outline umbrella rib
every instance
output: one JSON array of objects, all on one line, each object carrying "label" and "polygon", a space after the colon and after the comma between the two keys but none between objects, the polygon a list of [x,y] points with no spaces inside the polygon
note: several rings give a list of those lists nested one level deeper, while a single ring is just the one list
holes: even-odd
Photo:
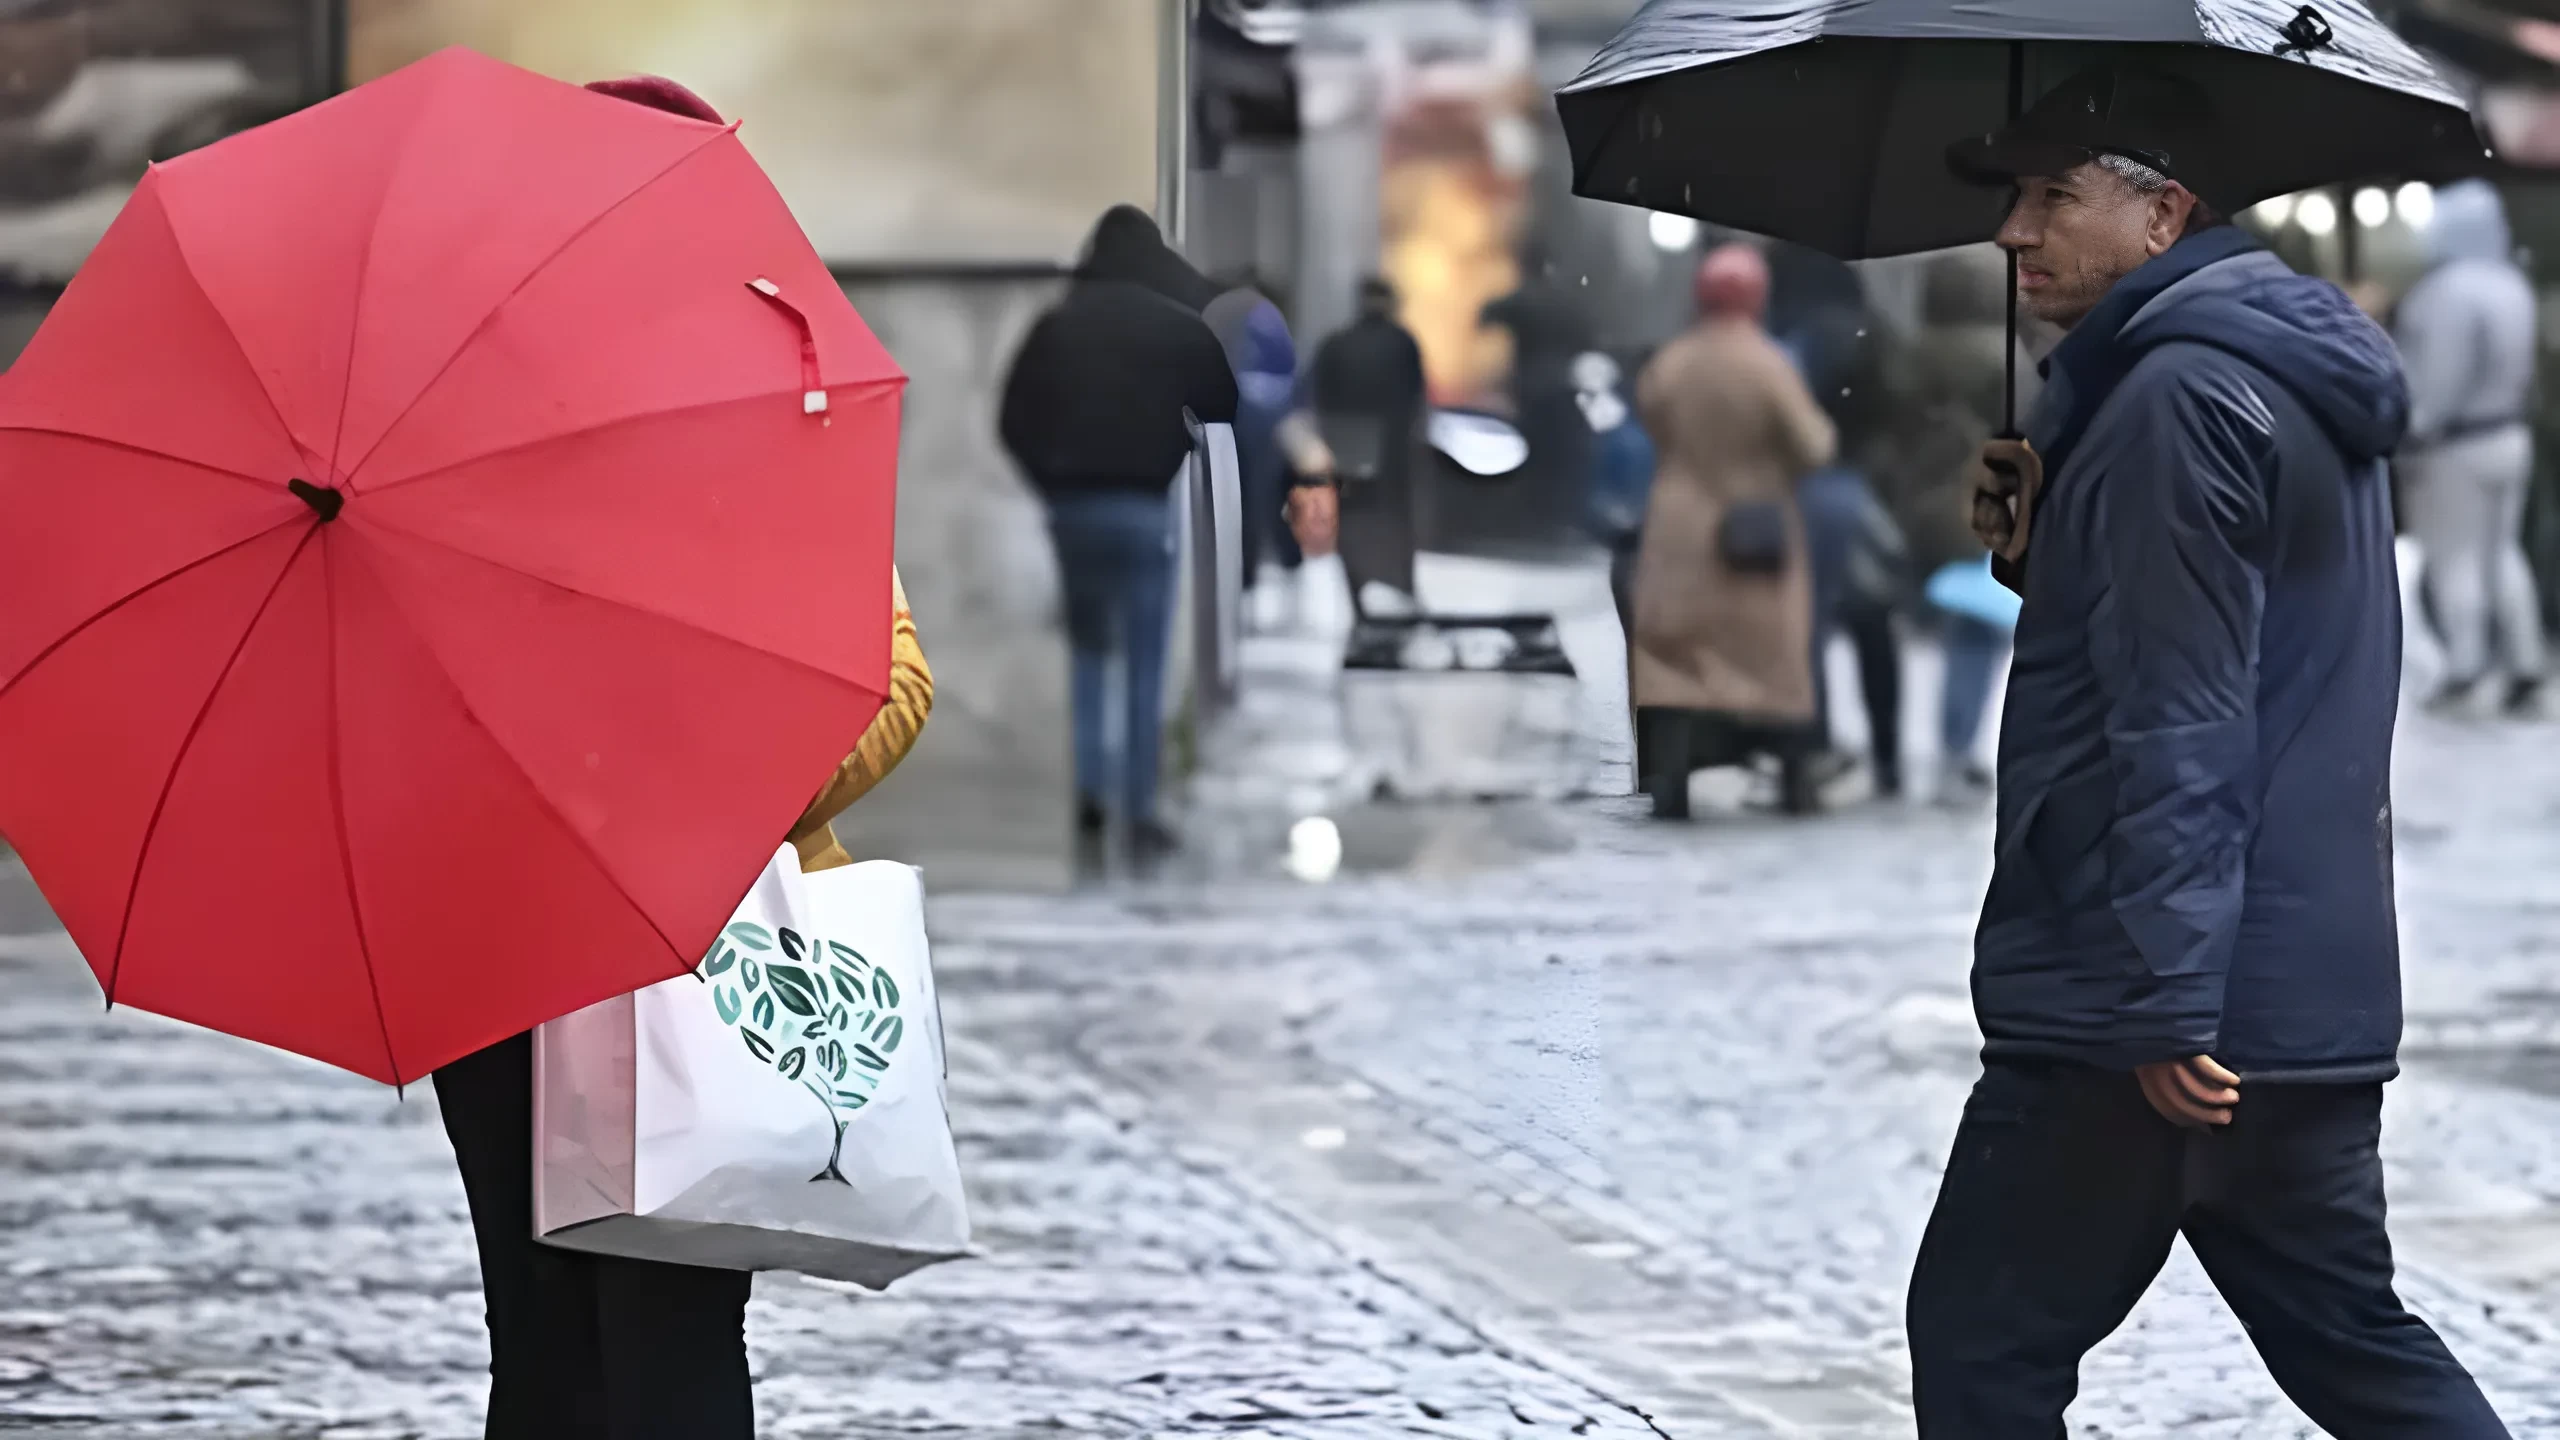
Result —
[{"label": "umbrella rib", "polygon": [[[370,221],[365,225],[366,243],[358,261],[345,356],[341,369],[341,394],[327,462],[334,471],[343,445],[362,318],[369,291],[370,266],[380,239],[380,224],[390,193],[405,169],[422,129],[417,113],[412,113],[389,173],[384,176]],[[337,476],[318,477],[323,485],[335,483]]]},{"label": "umbrella rib", "polygon": [[435,662],[432,668],[472,727],[480,732],[515,772],[539,806],[569,838],[596,871],[653,931],[681,966],[669,978],[696,964],[699,957],[687,958],[650,913],[599,856],[592,844],[556,807],[523,764],[479,714],[425,636],[423,630],[412,621],[395,588],[378,580],[387,602],[420,647]]},{"label": "umbrella rib", "polygon": [[193,746],[245,650],[285,582],[321,527],[313,521],[286,561],[247,624],[186,731],[158,795],[138,851],[105,987],[106,1005],[112,1009],[121,973],[121,966],[144,874],[166,807]]},{"label": "umbrella rib", "polygon": [[378,529],[550,587],[561,592],[690,631],[722,643],[782,662],[868,694],[877,693],[807,660],[762,649],[691,620],[616,597],[598,594],[544,575],[537,574],[478,553],[453,542],[374,520],[370,522]]},{"label": "umbrella rib", "polygon": [[589,219],[527,271],[504,296],[498,300],[404,407],[380,430],[363,456],[345,470],[339,484],[351,496],[357,492],[353,480],[377,450],[435,389],[514,300],[564,254],[606,220],[670,174],[724,138],[734,139],[734,131],[725,129],[689,149]]},{"label": "umbrella rib", "polygon": [[297,522],[293,519],[287,519],[178,567],[115,599],[78,623],[41,650],[14,673],[0,681],[0,699],[5,699],[18,683],[53,655],[110,615],[157,589]]},{"label": "umbrella rib", "polygon": [[[1878,177],[1890,127],[1884,124],[1871,126],[1855,243],[1862,253],[1869,249],[1875,209]],[[1909,46],[1897,45],[1887,47],[1891,58],[1890,80],[1883,86],[1883,112],[1888,115],[1908,73]]]},{"label": "umbrella rib", "polygon": [[[653,419],[670,418],[781,397],[796,400],[804,391],[796,384],[786,388],[611,418],[572,430],[546,435],[443,463],[412,475],[406,475],[367,490],[366,495],[376,496],[422,481],[437,478],[470,466],[547,445],[596,435],[622,425]],[[905,382],[900,379],[884,378],[836,388],[849,391],[890,390]],[[793,413],[796,418],[800,413],[795,406]]]},{"label": "umbrella rib", "polygon": [[0,421],[0,432],[47,435],[86,442],[101,447],[187,466],[253,487],[273,496],[284,493],[279,485],[270,480],[165,450],[58,426],[16,423]]},{"label": "umbrella rib", "polygon": [[339,660],[339,636],[335,586],[336,548],[323,547],[324,587],[332,600],[327,607],[328,641],[328,681],[330,693],[329,782],[334,833],[358,945],[378,1023],[386,1066],[396,1087],[405,1087],[407,1080],[400,1068],[381,995],[378,970],[373,959],[354,865],[346,811]]},{"label": "umbrella rib", "polygon": [[160,201],[154,208],[167,231],[172,249],[187,280],[217,320],[222,333],[231,341],[234,352],[251,376],[281,434],[297,453],[307,454],[277,401],[264,374],[250,355],[228,316],[203,284],[168,206],[165,195],[155,191]]}]

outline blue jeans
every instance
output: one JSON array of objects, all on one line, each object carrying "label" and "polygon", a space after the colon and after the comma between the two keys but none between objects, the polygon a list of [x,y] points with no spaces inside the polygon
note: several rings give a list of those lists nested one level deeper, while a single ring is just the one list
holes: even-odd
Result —
[{"label": "blue jeans", "polygon": [[1941,739],[1945,756],[1967,761],[1973,754],[1998,666],[2011,640],[2005,632],[1983,621],[1946,613],[1944,620],[1945,683],[1941,711]]},{"label": "blue jeans", "polygon": [[[1072,665],[1071,687],[1076,781],[1080,797],[1135,823],[1154,820],[1161,748],[1164,674],[1169,645],[1176,556],[1169,491],[1159,493],[1105,492],[1059,499],[1050,506],[1050,529],[1061,571]],[[1122,660],[1120,746],[1112,746],[1110,661]]]}]

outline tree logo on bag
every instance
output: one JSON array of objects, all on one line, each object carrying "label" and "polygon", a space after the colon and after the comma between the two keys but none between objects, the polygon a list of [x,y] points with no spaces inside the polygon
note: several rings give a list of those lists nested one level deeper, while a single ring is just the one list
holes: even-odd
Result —
[{"label": "tree logo on bag", "polygon": [[852,1116],[869,1103],[896,1056],[905,1031],[899,988],[890,974],[844,943],[809,939],[786,927],[777,932],[740,920],[729,925],[694,974],[710,986],[716,1014],[741,1035],[751,1055],[810,1092],[826,1108],[835,1131],[834,1148],[825,1167],[811,1182],[850,1183],[839,1169],[844,1135]]}]

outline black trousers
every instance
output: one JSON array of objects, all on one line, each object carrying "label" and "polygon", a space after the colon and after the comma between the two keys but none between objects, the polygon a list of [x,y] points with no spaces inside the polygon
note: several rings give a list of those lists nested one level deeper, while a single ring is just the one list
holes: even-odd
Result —
[{"label": "black trousers", "polygon": [[2249,1334],[2276,1381],[2309,1418],[2338,1440],[2502,1440],[2508,1433],[2463,1367],[2395,1295],[2378,1148],[2382,1085],[2247,1086],[2230,1127],[2213,1133],[2180,1130],[2157,1116],[2129,1074],[2072,1065],[1993,1063],[1970,1098],[1912,1280],[1908,1314],[1919,1435],[1925,1440],[2062,1440],[2083,1354],[2113,1331],[2149,1286],[2181,1233]]},{"label": "black trousers", "polygon": [[1901,656],[1892,611],[1886,606],[1859,603],[1841,604],[1825,623],[1817,625],[1813,661],[1818,712],[1827,724],[1831,716],[1826,647],[1834,626],[1850,637],[1856,654],[1863,706],[1868,724],[1873,771],[1880,791],[1897,794],[1901,787]]},{"label": "black trousers", "polygon": [[522,1034],[437,1071],[434,1080],[446,1128],[459,1161],[480,1253],[493,1360],[487,1440],[753,1440],[754,1420],[744,1329],[751,1274],[574,1253],[534,1241],[531,1036]]}]

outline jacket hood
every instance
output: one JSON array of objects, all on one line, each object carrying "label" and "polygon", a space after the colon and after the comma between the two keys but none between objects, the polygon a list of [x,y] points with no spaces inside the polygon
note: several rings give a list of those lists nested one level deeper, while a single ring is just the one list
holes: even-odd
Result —
[{"label": "jacket hood", "polygon": [[1244,368],[1259,373],[1291,377],[1297,369],[1294,342],[1284,317],[1275,305],[1266,300],[1253,307],[1245,322]]},{"label": "jacket hood", "polygon": [[1076,276],[1087,281],[1114,281],[1139,285],[1198,312],[1220,294],[1217,287],[1167,244],[1155,220],[1134,206],[1117,205],[1104,212],[1089,240]]},{"label": "jacket hood", "polygon": [[2510,261],[2514,246],[2502,198],[2494,186],[2484,180],[2471,179],[2446,186],[2436,192],[2435,210],[2423,238],[2431,265],[2458,260]]},{"label": "jacket hood", "polygon": [[2137,349],[2180,340],[2209,344],[2246,360],[2285,386],[2312,414],[2350,460],[2367,461],[2392,454],[2405,436],[2411,403],[2399,356],[2389,337],[2334,284],[2298,274],[2270,253],[2253,251],[2201,268],[2161,294],[2124,326],[2123,341]]}]

